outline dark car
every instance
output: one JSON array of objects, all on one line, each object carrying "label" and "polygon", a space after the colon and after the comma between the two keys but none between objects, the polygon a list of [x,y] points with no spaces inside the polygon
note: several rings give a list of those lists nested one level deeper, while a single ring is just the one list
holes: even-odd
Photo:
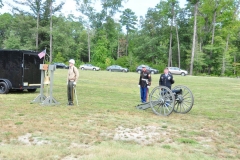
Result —
[{"label": "dark car", "polygon": [[56,68],[67,69],[70,67],[68,66],[63,63],[55,63],[52,65],[56,65]]},{"label": "dark car", "polygon": [[107,67],[107,69],[105,70],[112,72],[126,72],[130,71],[126,68],[124,68],[118,65],[114,65]]},{"label": "dark car", "polygon": [[[159,70],[152,68],[146,65],[144,66],[146,66],[146,70],[152,74],[156,74],[159,73]],[[136,72],[138,72],[140,74],[142,70],[142,66],[144,65],[141,65],[136,68]]]}]

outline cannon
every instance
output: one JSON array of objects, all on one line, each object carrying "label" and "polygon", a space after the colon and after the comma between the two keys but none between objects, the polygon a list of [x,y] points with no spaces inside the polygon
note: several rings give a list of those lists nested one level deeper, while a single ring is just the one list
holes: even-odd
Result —
[{"label": "cannon", "polygon": [[192,108],[194,103],[194,99],[193,95],[191,91],[188,87],[181,85],[177,85],[179,86],[175,86],[172,90],[164,86],[158,86],[154,88],[153,89],[149,95],[149,102],[137,105],[136,108],[139,109],[144,110],[150,108],[151,108],[153,112],[157,115],[167,116],[171,114],[173,112],[184,114],[189,112]]}]

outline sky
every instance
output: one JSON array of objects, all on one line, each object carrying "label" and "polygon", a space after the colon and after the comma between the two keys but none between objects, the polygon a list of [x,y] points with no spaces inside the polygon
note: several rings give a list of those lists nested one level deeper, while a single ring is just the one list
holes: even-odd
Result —
[{"label": "sky", "polygon": [[[128,0],[128,2],[124,3],[123,4],[124,7],[123,10],[127,8],[129,8],[134,12],[137,17],[143,16],[144,17],[147,12],[148,8],[153,8],[162,0]],[[61,1],[65,2],[65,3],[62,9],[62,13],[66,16],[69,14],[74,14],[75,16],[79,16],[79,14],[76,10],[76,5],[74,0],[56,0],[56,2]],[[11,10],[9,6],[5,5],[0,11],[1,14],[7,12],[11,13]],[[182,9],[186,3],[186,0],[179,0],[180,6]],[[95,8],[98,12],[101,8],[100,3],[96,2],[95,4]],[[13,1],[11,0],[3,0],[3,3],[7,1],[7,2],[11,3]]]},{"label": "sky", "polygon": [[[128,0],[128,2],[127,3],[123,3],[124,8],[123,9],[129,8],[135,13],[137,17],[143,16],[144,17],[147,12],[148,8],[153,8],[162,0]],[[76,9],[74,0],[66,0],[63,9],[64,12],[69,14],[71,13],[75,14],[74,13]],[[183,8],[186,3],[186,0],[179,0],[180,7]],[[102,9],[101,8],[100,3],[96,3],[95,5],[95,9],[98,11]]]}]

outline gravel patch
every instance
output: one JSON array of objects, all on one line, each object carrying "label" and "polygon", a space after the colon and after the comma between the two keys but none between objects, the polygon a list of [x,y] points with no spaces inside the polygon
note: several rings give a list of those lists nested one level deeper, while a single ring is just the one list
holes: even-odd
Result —
[{"label": "gravel patch", "polygon": [[18,141],[24,144],[29,145],[40,145],[51,144],[50,141],[42,139],[41,137],[32,137],[32,134],[30,133],[28,133],[24,135],[18,137]]}]

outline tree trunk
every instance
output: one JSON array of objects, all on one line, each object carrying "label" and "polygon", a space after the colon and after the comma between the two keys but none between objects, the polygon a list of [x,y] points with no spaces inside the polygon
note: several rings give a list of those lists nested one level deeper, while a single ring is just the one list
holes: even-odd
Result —
[{"label": "tree trunk", "polygon": [[229,39],[230,35],[228,34],[226,42],[225,51],[223,52],[222,63],[222,70],[221,75],[224,76],[226,68],[226,54],[228,50]]},{"label": "tree trunk", "polygon": [[[236,3],[236,8],[233,16],[236,17],[240,6],[240,1],[238,1],[237,5]],[[236,67],[238,66],[235,66],[234,69],[234,75],[239,76],[235,74],[237,74]],[[235,52],[234,59],[234,64],[236,64],[236,54]]]},{"label": "tree trunk", "polygon": [[119,39],[119,32],[118,34],[118,45],[117,56],[117,60],[120,56],[119,54],[120,48],[119,44],[120,46]]},{"label": "tree trunk", "polygon": [[52,61],[52,0],[50,3],[50,58],[49,62],[51,65]]},{"label": "tree trunk", "polygon": [[91,51],[91,50],[90,46],[91,48],[90,43],[90,39],[89,26],[88,27],[88,60],[90,63],[91,59],[91,53],[90,55]]},{"label": "tree trunk", "polygon": [[199,51],[200,52],[202,53],[202,46],[203,42],[202,38],[200,38]]},{"label": "tree trunk", "polygon": [[196,43],[197,28],[197,17],[198,7],[199,1],[195,4],[194,9],[194,32],[193,36],[192,51],[191,57],[190,68],[190,75],[192,75],[193,71],[194,56],[195,55]]},{"label": "tree trunk", "polygon": [[173,3],[171,12],[172,16],[171,22],[170,35],[169,50],[168,65],[168,67],[171,67],[172,65],[172,32],[174,17],[174,5]]},{"label": "tree trunk", "polygon": [[[217,11],[216,7],[214,12],[212,26],[213,27],[212,34],[211,46],[213,47],[214,43],[215,30],[216,16],[216,9]],[[208,74],[210,75],[212,64],[209,64],[208,67]],[[212,50],[211,48],[210,55],[210,60],[212,57]]]},{"label": "tree trunk", "polygon": [[169,51],[168,63],[168,67],[171,67],[172,65],[171,61],[172,63],[172,26],[171,28],[171,32],[170,30],[171,34],[170,32],[170,38]]},{"label": "tree trunk", "polygon": [[[234,56],[234,64],[236,64],[236,53]],[[236,66],[234,66],[234,75],[236,75]]]},{"label": "tree trunk", "polygon": [[127,31],[126,44],[126,57],[128,54],[128,31]]},{"label": "tree trunk", "polygon": [[178,27],[176,19],[176,16],[174,16],[175,23],[176,27],[176,34],[177,38],[178,52],[178,67],[181,68],[181,66],[180,59],[181,61],[180,56],[180,45],[178,31]]},{"label": "tree trunk", "polygon": [[38,34],[39,26],[39,12],[38,10],[37,17],[37,29],[36,33],[37,31],[36,36],[36,51],[38,51],[38,40],[39,34],[38,36],[39,32]]}]

